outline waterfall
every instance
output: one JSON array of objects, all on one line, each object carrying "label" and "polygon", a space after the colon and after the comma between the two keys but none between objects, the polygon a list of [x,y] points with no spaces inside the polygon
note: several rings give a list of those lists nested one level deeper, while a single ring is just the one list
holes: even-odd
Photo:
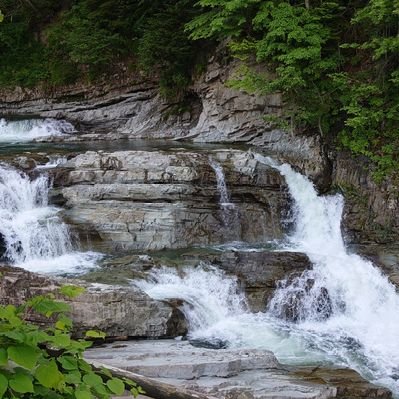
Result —
[{"label": "waterfall", "polygon": [[8,121],[4,119],[0,119],[0,142],[18,142],[31,141],[39,138],[53,136],[61,136],[67,134],[71,134],[76,131],[72,124],[63,120],[57,120],[49,118],[45,119],[36,119],[16,120]]},{"label": "waterfall", "polygon": [[240,222],[239,211],[233,202],[232,204],[225,179],[223,168],[217,161],[210,157],[209,159],[209,163],[215,173],[217,186],[217,190],[219,194],[219,204],[221,211],[222,221],[224,230],[224,236],[229,240],[235,240],[239,238],[240,234]]},{"label": "waterfall", "polygon": [[[294,279],[287,279],[276,292],[266,311],[254,315],[247,311],[236,281],[214,268],[185,269],[180,275],[167,269],[160,269],[152,273],[150,281],[140,284],[147,293],[157,299],[177,298],[184,301],[183,309],[190,325],[190,337],[207,339],[218,338],[228,341],[231,346],[251,348],[264,348],[272,350],[282,362],[303,363],[326,361],[348,366],[358,371],[369,380],[389,387],[399,397],[399,343],[399,297],[394,287],[382,273],[370,262],[355,254],[349,253],[342,237],[340,226],[344,201],[341,195],[319,196],[311,182],[305,177],[296,172],[288,165],[280,165],[267,158],[256,155],[257,160],[278,169],[285,178],[293,201],[295,224],[294,232],[287,238],[284,249],[306,253],[313,264],[313,269]],[[294,309],[297,315],[294,322],[281,317],[287,309],[292,309],[295,301]]]},{"label": "waterfall", "polygon": [[223,169],[221,165],[213,159],[209,157],[209,163],[215,173],[217,185],[217,189],[220,196],[220,200],[219,203],[221,207],[235,206],[231,202],[227,187],[225,180],[225,177]]},{"label": "waterfall", "polygon": [[90,252],[82,253],[74,251],[70,233],[67,226],[58,215],[59,209],[48,204],[48,195],[50,186],[47,176],[41,175],[32,182],[26,174],[4,166],[0,166],[0,238],[2,242],[3,252],[2,257],[14,265],[33,271],[51,273],[75,273],[89,267],[93,267],[99,255]]},{"label": "waterfall", "polygon": [[226,277],[224,273],[213,266],[202,264],[195,268],[184,268],[179,272],[174,269],[164,268],[156,269],[151,272],[149,281],[139,281],[135,283],[149,295],[155,299],[164,300],[171,300],[177,298],[184,301],[181,309],[185,315],[190,325],[190,331],[195,332],[199,334],[214,325],[224,321],[235,314],[244,312],[246,308],[246,302],[244,296],[240,291],[237,284],[237,279],[233,277]]},{"label": "waterfall", "polygon": [[[298,328],[310,336],[314,344],[327,353],[333,354],[374,381],[384,384],[399,393],[399,386],[396,381],[399,367],[399,298],[395,288],[376,266],[356,254],[350,254],[345,246],[340,227],[343,207],[343,199],[341,195],[319,196],[310,180],[296,172],[288,164],[278,165],[266,157],[256,156],[257,160],[268,164],[278,169],[285,178],[290,194],[294,201],[296,223],[294,231],[289,238],[289,249],[306,253],[313,264],[313,271],[304,273],[302,277],[291,283],[287,282],[276,294],[270,305],[270,313],[280,314],[282,309],[302,285],[300,310],[302,314]],[[329,314],[320,318],[319,309],[314,305],[320,298],[322,289],[328,297],[329,305]],[[307,289],[303,289],[310,281],[313,286]]]}]

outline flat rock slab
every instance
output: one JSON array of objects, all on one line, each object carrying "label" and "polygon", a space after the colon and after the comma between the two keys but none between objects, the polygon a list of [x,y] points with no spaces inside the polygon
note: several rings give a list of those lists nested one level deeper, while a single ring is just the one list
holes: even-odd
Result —
[{"label": "flat rock slab", "polygon": [[320,399],[336,397],[347,398],[391,398],[391,391],[381,388],[367,382],[353,370],[318,367],[294,367],[284,366],[279,363],[272,352],[265,350],[241,349],[224,349],[216,350],[192,347],[187,341],[169,340],[151,341],[147,340],[105,345],[87,351],[85,356],[88,361],[124,370],[152,378],[157,382],[223,399],[269,399],[273,398],[296,399]]}]

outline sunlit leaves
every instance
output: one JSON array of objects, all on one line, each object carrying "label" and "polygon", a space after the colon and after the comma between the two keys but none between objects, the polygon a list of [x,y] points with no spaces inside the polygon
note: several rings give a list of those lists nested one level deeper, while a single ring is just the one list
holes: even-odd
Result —
[{"label": "sunlit leaves", "polygon": [[[0,306],[0,399],[4,397],[16,399],[30,397],[46,399],[85,399],[99,397],[107,399],[116,394],[121,394],[126,390],[132,390],[132,396],[141,391],[131,380],[114,378],[110,372],[104,369],[97,371],[83,359],[83,351],[92,344],[88,341],[72,339],[69,333],[71,322],[65,314],[69,307],[65,303],[56,301],[48,296],[40,296],[30,300],[25,304],[19,307],[7,306]],[[34,311],[46,317],[52,316],[58,319],[55,326],[42,330],[37,326],[24,321],[23,316]],[[103,338],[104,334],[97,331],[88,331],[87,337],[96,339]],[[73,295],[76,291],[72,288],[68,288],[66,292]]]}]

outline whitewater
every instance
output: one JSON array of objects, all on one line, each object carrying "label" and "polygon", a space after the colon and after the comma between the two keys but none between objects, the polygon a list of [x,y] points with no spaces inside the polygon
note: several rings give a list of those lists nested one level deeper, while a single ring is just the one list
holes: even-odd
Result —
[{"label": "whitewater", "polygon": [[59,208],[49,205],[48,200],[51,183],[48,177],[43,174],[32,180],[24,173],[16,170],[6,165],[0,165],[0,235],[1,243],[5,250],[2,258],[11,264],[35,272],[40,272],[53,274],[66,273],[81,273],[94,266],[101,256],[93,252],[78,252],[78,239],[74,239],[68,227],[59,216]]},{"label": "whitewater", "polygon": [[61,136],[77,132],[76,131],[73,125],[64,120],[58,120],[50,118],[44,119],[35,119],[13,120],[0,119],[0,142],[14,143],[32,141],[36,139],[53,136]]},{"label": "whitewater", "polygon": [[[319,196],[311,181],[295,171],[287,164],[281,165],[266,157],[254,155],[258,162],[264,163],[278,170],[285,178],[293,203],[295,227],[282,246],[283,250],[304,252],[312,262],[314,269],[304,272],[300,277],[283,282],[264,312],[254,314],[250,313],[235,278],[226,275],[215,267],[206,265],[178,270],[163,268],[153,271],[149,280],[136,283],[155,299],[182,299],[184,303],[182,309],[190,325],[189,337],[208,340],[219,339],[227,341],[231,347],[263,348],[272,350],[281,362],[294,364],[325,363],[350,366],[371,381],[388,387],[398,396],[399,392],[398,376],[399,356],[399,298],[394,287],[382,273],[370,262],[348,251],[341,233],[341,222],[344,200],[340,194],[324,196]],[[298,307],[298,319],[296,323],[284,320],[281,316],[287,303],[299,293],[302,298]],[[320,297],[326,298],[324,308],[320,306]]]}]

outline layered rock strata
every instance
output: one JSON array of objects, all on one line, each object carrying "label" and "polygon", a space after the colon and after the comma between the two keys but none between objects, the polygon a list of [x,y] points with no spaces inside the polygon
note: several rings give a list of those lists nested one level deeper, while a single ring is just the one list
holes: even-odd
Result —
[{"label": "layered rock strata", "polygon": [[[89,152],[77,156],[55,171],[54,180],[57,189],[54,194],[61,194],[65,201],[67,221],[79,230],[84,243],[88,237],[101,250],[117,249],[130,250],[153,250],[213,244],[234,240],[253,242],[265,241],[281,237],[284,230],[280,216],[287,205],[287,196],[282,179],[276,171],[255,161],[249,152],[226,150],[207,154],[181,151],[169,152],[120,151],[111,153],[101,152]],[[226,180],[235,209],[226,224],[225,214],[226,210],[219,202],[220,194],[217,190],[215,173],[208,162],[211,156],[223,165],[226,175]]]}]

